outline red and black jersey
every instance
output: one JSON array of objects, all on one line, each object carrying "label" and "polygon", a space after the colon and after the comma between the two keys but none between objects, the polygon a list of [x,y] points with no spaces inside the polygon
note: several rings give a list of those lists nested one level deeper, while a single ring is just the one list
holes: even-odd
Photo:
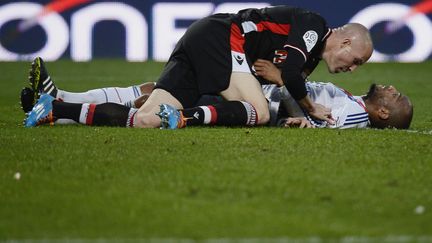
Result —
[{"label": "red and black jersey", "polygon": [[[258,58],[269,60],[276,64],[282,71],[282,77],[287,88],[295,99],[301,99],[307,95],[302,72],[310,73],[320,60],[320,56],[327,37],[331,33],[323,18],[316,14],[302,9],[283,6],[279,6],[261,9],[245,9],[236,14],[215,14],[197,21],[191,25],[177,44],[155,87],[166,90],[179,100],[185,108],[194,106],[201,95],[210,94],[218,94],[229,87],[230,79],[232,72],[246,72],[253,73],[252,65]],[[261,78],[257,77],[260,82],[265,82]]]},{"label": "red and black jersey", "polygon": [[[303,9],[284,6],[277,6],[261,9],[246,9],[233,16],[233,22],[239,27],[244,39],[243,49],[248,59],[252,63],[259,59],[265,59],[271,61],[282,70],[282,79],[290,92],[297,100],[305,97],[307,93],[304,84],[305,77],[302,73],[310,74],[315,68],[321,59],[321,55],[325,42],[331,31],[327,26],[326,22],[320,15]],[[263,84],[265,81],[259,77],[257,77]]]}]

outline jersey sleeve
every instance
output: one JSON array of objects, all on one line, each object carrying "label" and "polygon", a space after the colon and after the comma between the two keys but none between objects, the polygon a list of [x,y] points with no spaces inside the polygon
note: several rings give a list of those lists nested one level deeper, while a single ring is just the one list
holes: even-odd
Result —
[{"label": "jersey sleeve", "polygon": [[316,14],[309,12],[302,12],[292,16],[292,22],[291,27],[285,46],[284,46],[287,51],[291,52],[295,50],[301,53],[304,58],[305,63],[307,61],[309,56],[312,52],[315,47],[320,44],[328,32],[328,28],[324,19],[320,16]]},{"label": "jersey sleeve", "polygon": [[305,79],[302,75],[302,67],[304,63],[304,59],[299,52],[293,52],[288,54],[287,58],[281,70],[281,76],[284,83],[287,89],[292,96],[295,100],[299,100],[303,98],[307,95],[307,91],[305,85]]},{"label": "jersey sleeve", "polygon": [[306,77],[302,74],[305,64],[309,63],[308,66],[315,67],[319,61],[315,58],[310,57],[313,52],[315,47],[320,45],[328,31],[325,21],[321,16],[310,12],[301,12],[292,16],[292,21],[291,28],[284,47],[288,54],[285,62],[282,68],[282,78],[288,90],[296,100],[300,100],[306,96],[307,92],[304,83]]}]

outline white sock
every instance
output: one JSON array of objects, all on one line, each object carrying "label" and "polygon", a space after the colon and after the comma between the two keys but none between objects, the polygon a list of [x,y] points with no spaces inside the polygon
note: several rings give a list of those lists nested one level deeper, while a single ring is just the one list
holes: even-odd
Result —
[{"label": "white sock", "polygon": [[123,104],[129,102],[133,103],[135,99],[141,96],[141,91],[139,85],[135,86],[132,86],[125,88],[112,87],[90,90],[86,92],[79,93],[73,92],[69,92],[62,90],[58,89],[57,97],[66,102],[73,103],[80,103],[78,104],[87,103],[98,104],[110,102],[112,103]]}]

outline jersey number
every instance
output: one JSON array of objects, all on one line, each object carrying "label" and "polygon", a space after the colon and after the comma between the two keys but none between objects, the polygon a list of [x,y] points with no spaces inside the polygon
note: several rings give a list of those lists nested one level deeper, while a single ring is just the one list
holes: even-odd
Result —
[{"label": "jersey number", "polygon": [[288,52],[285,50],[275,50],[275,57],[273,59],[273,63],[275,64],[279,64],[285,61],[287,57]]}]

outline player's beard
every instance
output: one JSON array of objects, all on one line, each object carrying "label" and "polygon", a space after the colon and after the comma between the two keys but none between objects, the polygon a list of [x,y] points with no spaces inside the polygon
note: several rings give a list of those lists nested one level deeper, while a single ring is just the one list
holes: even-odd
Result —
[{"label": "player's beard", "polygon": [[376,88],[376,84],[371,84],[370,88],[369,89],[369,90],[364,97],[364,99],[367,99],[371,97],[375,94]]}]

